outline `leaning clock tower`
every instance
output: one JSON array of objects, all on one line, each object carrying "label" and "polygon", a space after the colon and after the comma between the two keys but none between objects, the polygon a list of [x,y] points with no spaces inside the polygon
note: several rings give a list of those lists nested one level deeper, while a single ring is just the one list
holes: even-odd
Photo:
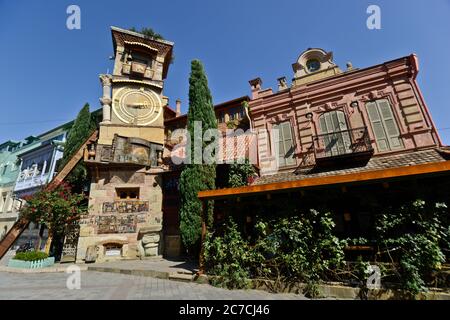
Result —
[{"label": "leaning clock tower", "polygon": [[167,75],[172,56],[173,42],[151,38],[138,33],[111,26],[114,51],[114,66],[113,73],[100,75],[103,93],[100,99],[103,110],[103,117],[99,130],[99,136],[97,142],[89,147],[85,161],[91,169],[92,179],[89,200],[89,213],[81,219],[76,260],[85,262],[139,258],[161,255],[163,246],[162,235],[162,190],[161,186],[162,156],[164,141],[164,111],[167,101],[163,94],[164,81]]}]

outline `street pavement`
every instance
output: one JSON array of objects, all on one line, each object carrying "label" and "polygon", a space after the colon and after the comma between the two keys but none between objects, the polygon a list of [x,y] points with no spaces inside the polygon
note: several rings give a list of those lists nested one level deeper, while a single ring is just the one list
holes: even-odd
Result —
[{"label": "street pavement", "polygon": [[90,271],[81,271],[81,278],[80,289],[68,289],[66,283],[70,274],[62,273],[51,273],[31,274],[0,272],[0,300],[21,299],[76,300],[80,299],[105,300],[115,299],[124,300],[155,300],[202,300],[206,299],[217,300],[241,300],[256,299],[260,300],[275,299],[306,299],[303,295],[293,294],[274,294],[258,290],[229,290],[215,287],[205,284],[189,283],[146,277]]}]

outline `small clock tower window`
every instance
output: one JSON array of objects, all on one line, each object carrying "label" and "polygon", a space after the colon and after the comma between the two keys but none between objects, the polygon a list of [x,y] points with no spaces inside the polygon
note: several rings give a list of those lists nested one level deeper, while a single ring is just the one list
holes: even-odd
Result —
[{"label": "small clock tower window", "polygon": [[319,70],[321,66],[320,61],[316,59],[311,59],[307,61],[306,64],[307,71],[311,73]]},{"label": "small clock tower window", "polygon": [[139,188],[116,188],[116,190],[117,198],[121,200],[138,200],[139,198]]}]

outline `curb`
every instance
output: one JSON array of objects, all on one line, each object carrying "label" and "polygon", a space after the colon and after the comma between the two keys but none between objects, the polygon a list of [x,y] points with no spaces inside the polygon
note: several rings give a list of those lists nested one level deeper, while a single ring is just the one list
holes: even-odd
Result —
[{"label": "curb", "polygon": [[[23,274],[29,274],[50,273],[55,273],[66,272],[67,268],[68,267],[75,264],[68,264],[65,266],[51,267],[47,268],[27,269],[16,268],[3,266],[0,266],[0,272],[16,273]],[[86,271],[89,269],[85,266],[76,265],[80,268],[81,271]]]},{"label": "curb", "polygon": [[[360,288],[352,287],[339,284],[330,284],[322,283],[317,285],[320,292],[321,298],[334,298],[348,300],[360,300]],[[372,289],[368,290],[368,300],[403,300],[408,299],[407,293],[399,289],[390,289],[384,288],[382,289]],[[450,300],[450,293],[446,292],[430,290],[431,291],[419,293],[415,298],[419,300]],[[253,279],[251,283],[253,289],[271,292],[269,284],[274,282],[270,281],[257,279]],[[302,293],[305,286],[304,282],[292,285],[286,285],[281,288],[280,292],[285,293]]]},{"label": "curb", "polygon": [[140,276],[156,278],[176,281],[187,282],[193,282],[194,275],[181,274],[175,273],[171,273],[162,271],[150,270],[128,269],[113,268],[107,267],[92,266],[88,266],[87,269],[89,271],[103,272],[123,274],[136,276]]}]

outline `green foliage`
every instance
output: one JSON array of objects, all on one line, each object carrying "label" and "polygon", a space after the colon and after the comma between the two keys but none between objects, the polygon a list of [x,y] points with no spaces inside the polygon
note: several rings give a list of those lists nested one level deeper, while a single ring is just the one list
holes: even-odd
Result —
[{"label": "green foliage", "polygon": [[[64,155],[58,165],[58,170],[62,169],[77,151],[96,128],[96,122],[93,118],[89,110],[89,104],[85,104],[78,114],[68,134],[67,140],[64,146]],[[78,192],[81,192],[84,186],[90,182],[87,169],[84,163],[78,163],[66,179]]]},{"label": "green foliage", "polygon": [[[212,128],[217,130],[217,124],[212,101],[212,97],[208,86],[208,82],[202,63],[198,60],[193,60],[191,63],[191,72],[189,82],[189,106],[187,123],[187,127],[192,139],[194,135],[194,121],[202,121],[202,132]],[[205,148],[205,141],[203,146]],[[191,146],[193,149],[193,144]]]},{"label": "green foliage", "polygon": [[139,31],[137,31],[135,27],[132,27],[128,30],[135,32],[140,33],[146,36],[153,38],[157,40],[164,40],[164,37],[160,34],[156,32],[151,28],[144,27]]},{"label": "green foliage", "polygon": [[85,104],[83,108],[79,112],[68,134],[66,144],[65,142],[63,160],[61,164],[61,168],[65,165],[81,146],[85,141],[92,133],[95,129],[96,125],[92,118],[91,114],[89,110],[89,104]]},{"label": "green foliage", "polygon": [[233,119],[235,120],[230,120],[226,122],[226,127],[229,129],[237,129],[239,125],[239,120],[237,119]]},{"label": "green foliage", "polygon": [[244,101],[242,104],[242,105],[245,109],[247,111],[248,115],[251,115],[251,111],[249,105],[247,101]]},{"label": "green foliage", "polygon": [[227,224],[224,235],[215,237],[210,233],[208,233],[205,241],[204,256],[209,274],[215,276],[211,278],[211,283],[216,286],[225,287],[231,289],[237,289],[248,288],[250,282],[249,277],[248,263],[251,259],[251,254],[248,248],[248,244],[243,240],[241,235],[237,229],[237,226],[230,217]]},{"label": "green foliage", "polygon": [[194,254],[197,249],[195,249],[199,244],[201,233],[201,218],[202,204],[197,195],[198,191],[202,190],[204,186],[202,179],[201,169],[200,165],[191,165],[185,167],[181,174],[179,183],[180,191],[180,200],[181,204],[180,211],[180,229],[183,243],[188,250],[194,250]]},{"label": "green foliage", "polygon": [[49,230],[49,234],[55,237],[62,236],[68,224],[78,220],[81,214],[87,212],[87,207],[85,204],[85,196],[83,195],[72,193],[69,185],[65,184],[61,184],[57,186],[51,186],[35,193],[31,196],[25,198],[26,202],[25,206],[23,206],[20,212],[21,216],[33,222],[40,224],[45,224]]},{"label": "green foliage", "polygon": [[73,190],[77,192],[77,193],[81,193],[83,192],[85,187],[87,187],[90,183],[90,177],[89,172],[84,162],[79,162],[72,170],[68,176],[65,179],[66,182],[73,186]]},{"label": "green foliage", "polygon": [[[293,216],[278,215],[258,217],[255,227],[256,235],[251,244],[243,239],[234,223],[229,222],[222,236],[209,234],[205,243],[205,265],[208,273],[217,275],[213,283],[230,288],[239,287],[239,283],[248,283],[242,279],[255,278],[270,280],[272,291],[281,291],[288,283],[305,282],[304,294],[313,298],[319,295],[318,285],[322,280],[341,281],[360,287],[360,299],[367,299],[369,291],[367,281],[372,272],[369,266],[374,264],[379,267],[383,281],[388,287],[391,280],[409,293],[409,297],[414,297],[436,282],[443,263],[449,258],[444,255],[450,251],[450,216],[447,206],[443,203],[429,203],[419,200],[394,208],[390,208],[377,217],[376,230],[379,237],[376,241],[379,249],[375,261],[364,260],[362,256],[358,256],[356,262],[344,262],[344,247],[349,244],[358,245],[366,245],[373,242],[363,238],[340,240],[333,235],[334,223],[329,212],[322,212],[311,210],[299,214],[286,203],[287,212],[295,212]],[[440,279],[444,286],[448,284],[445,279]]]},{"label": "green foliage", "polygon": [[251,246],[243,240],[234,223],[230,221],[222,237],[216,237],[208,236],[205,242],[205,265],[209,273],[216,275],[215,283],[228,287],[238,287],[238,283],[246,283],[243,279],[254,277],[276,280],[281,279],[285,282],[306,282],[305,292],[306,296],[315,297],[319,295],[318,284],[326,272],[343,264],[344,255],[343,251],[344,243],[338,240],[332,233],[334,225],[329,212],[321,213],[315,210],[310,210],[301,215],[265,220],[261,219],[256,225],[258,236],[255,245]]},{"label": "green foliage", "polygon": [[354,272],[356,277],[359,281],[360,290],[359,295],[362,300],[367,300],[368,296],[368,292],[367,281],[370,274],[369,268],[370,264],[369,262],[363,260],[361,256],[358,256],[357,260],[354,267]]},{"label": "green foliage", "polygon": [[[215,189],[216,168],[216,164],[187,164],[183,170],[180,179],[180,198],[181,202],[180,211],[180,230],[183,243],[189,252],[195,253],[198,251],[201,232],[201,218],[202,206],[200,201],[197,197],[197,193],[202,190],[208,190]],[[193,155],[194,149],[194,139],[199,138],[194,136],[194,121],[201,121],[202,134],[209,129],[217,129],[217,124],[213,108],[212,99],[207,80],[202,63],[197,60],[193,60],[191,64],[191,73],[189,81],[190,86],[189,91],[189,107],[187,121],[187,129],[190,134],[191,155]],[[212,222],[213,204],[210,200],[207,204],[206,220],[209,226]],[[202,151],[208,145],[202,138]]]},{"label": "green foliage", "polygon": [[32,251],[28,252],[20,252],[16,254],[16,255],[12,258],[16,260],[29,261],[33,261],[42,260],[48,258],[48,254],[47,254],[44,252],[35,251]]},{"label": "green foliage", "polygon": [[403,288],[413,295],[426,290],[426,283],[433,272],[441,269],[441,264],[445,261],[444,248],[448,250],[450,241],[449,222],[449,215],[447,207],[444,203],[428,203],[422,200],[417,200],[395,209],[391,208],[379,217],[376,228],[379,236],[380,245],[386,250],[392,259],[398,261],[398,267],[397,272]]},{"label": "green foliage", "polygon": [[245,163],[234,163],[230,165],[229,178],[228,183],[229,187],[235,187],[246,186],[248,183],[248,178],[254,175],[255,171],[253,165],[249,163],[249,159],[245,159]]},{"label": "green foliage", "polygon": [[328,270],[339,267],[344,262],[344,254],[343,249],[345,243],[341,241],[333,235],[334,223],[329,212],[322,213],[316,210],[312,209],[298,216],[285,217],[275,220],[265,222],[261,221],[256,225],[259,231],[260,239],[256,245],[256,249],[263,255],[266,261],[261,261],[260,274],[270,275],[275,270],[270,266],[277,266],[288,280],[295,281],[302,281],[306,283],[305,293],[309,296],[314,297],[318,295],[317,286],[318,283]]},{"label": "green foliage", "polygon": [[[139,31],[134,27],[127,29],[134,32],[140,33],[148,37],[150,37],[156,40],[165,40],[165,38],[160,34],[156,32],[151,28],[144,27]],[[172,64],[174,62],[175,58],[174,54],[172,53],[171,59],[170,63]]]}]

